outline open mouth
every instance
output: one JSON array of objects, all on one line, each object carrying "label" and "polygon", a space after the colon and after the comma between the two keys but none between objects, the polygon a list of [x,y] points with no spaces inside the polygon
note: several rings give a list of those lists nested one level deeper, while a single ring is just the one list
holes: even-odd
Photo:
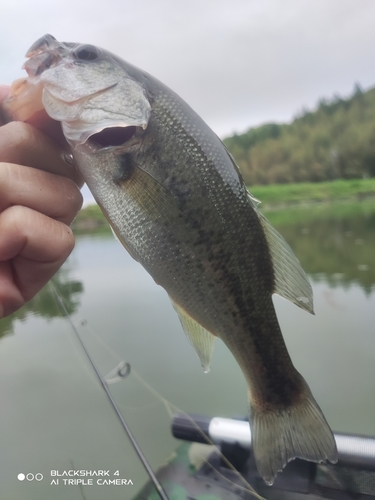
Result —
[{"label": "open mouth", "polygon": [[29,77],[34,77],[38,76],[46,70],[58,64],[69,49],[67,44],[58,42],[52,35],[46,34],[35,42],[26,53],[26,58],[28,59],[22,67],[27,71]]},{"label": "open mouth", "polygon": [[[34,126],[61,143],[65,142],[60,122],[65,121],[77,125],[79,120],[80,111],[87,101],[94,98],[112,88],[116,83],[106,85],[89,94],[81,96],[70,95],[67,99],[58,81],[53,86],[47,81],[43,74],[49,70],[52,70],[61,64],[66,65],[74,65],[74,61],[67,58],[72,49],[69,45],[74,46],[79,44],[67,44],[58,42],[52,35],[45,35],[32,45],[26,55],[27,59],[23,66],[29,76],[17,80],[12,83],[9,95],[2,105],[1,111],[5,121],[20,121],[28,123]],[[88,131],[80,141],[85,142],[89,135],[101,132],[101,128]],[[103,138],[102,142],[109,142]]]},{"label": "open mouth", "polygon": [[42,101],[43,86],[40,80],[40,75],[46,70],[58,64],[62,57],[62,51],[66,52],[66,48],[51,35],[45,35],[32,45],[26,54],[27,60],[23,66],[29,76],[17,80],[12,83],[8,98],[3,102],[2,111],[6,121],[22,121],[34,124],[34,121],[39,122],[38,118],[34,118],[42,115],[46,115]]},{"label": "open mouth", "polygon": [[47,126],[39,127],[40,123],[48,124],[55,120],[67,141],[74,149],[86,143],[92,151],[112,147],[116,148],[127,143],[140,131],[147,127],[151,108],[142,87],[124,72],[109,52],[92,45],[60,42],[50,35],[45,35],[32,45],[26,54],[27,60],[23,66],[28,76],[13,83],[9,96],[3,104],[3,113],[6,121],[16,120],[26,122],[39,128],[50,135]]}]

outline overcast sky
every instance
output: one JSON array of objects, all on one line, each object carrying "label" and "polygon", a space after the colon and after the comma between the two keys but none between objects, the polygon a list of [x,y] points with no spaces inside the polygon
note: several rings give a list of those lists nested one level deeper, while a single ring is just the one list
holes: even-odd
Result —
[{"label": "overcast sky", "polygon": [[287,122],[304,107],[313,108],[320,97],[330,97],[335,93],[345,96],[351,93],[356,81],[366,88],[375,85],[375,0],[104,0],[97,2],[90,0],[0,0],[0,67],[1,83],[8,83],[24,74],[21,69],[25,52],[34,41],[46,33],[50,33],[61,41],[89,43],[104,47],[157,77],[185,99],[221,137],[270,121]]}]

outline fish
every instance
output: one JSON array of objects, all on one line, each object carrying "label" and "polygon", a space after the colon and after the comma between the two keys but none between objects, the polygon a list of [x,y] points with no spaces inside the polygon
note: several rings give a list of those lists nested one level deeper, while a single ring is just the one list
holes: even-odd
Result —
[{"label": "fish", "polygon": [[312,288],[297,258],[287,243],[260,212],[259,203],[248,190],[233,157],[219,138],[186,102],[160,81],[108,51],[88,44],[58,42],[52,35],[45,35],[33,44],[27,53],[24,68],[29,76],[14,84],[3,110],[11,119],[26,120],[31,114],[44,110],[54,120],[59,121],[77,167],[117,237],[129,253],[169,295],[186,334],[198,355],[204,371],[209,370],[215,340],[218,336],[231,351],[247,380],[253,453],[259,473],[267,484],[272,485],[278,473],[295,457],[314,462],[337,462],[337,449],[333,434],[305,379],[295,368],[285,345],[271,296],[277,294],[313,314]]}]

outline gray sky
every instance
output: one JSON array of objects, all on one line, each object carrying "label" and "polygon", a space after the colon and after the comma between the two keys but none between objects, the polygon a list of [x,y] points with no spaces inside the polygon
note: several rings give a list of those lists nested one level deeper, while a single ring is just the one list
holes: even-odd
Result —
[{"label": "gray sky", "polygon": [[356,81],[366,88],[375,85],[375,0],[107,0],[96,2],[89,0],[0,0],[0,67],[1,83],[7,83],[23,75],[21,68],[26,50],[38,38],[48,32],[61,41],[89,43],[104,47],[157,77],[184,98],[221,137],[270,121],[284,122],[289,120],[304,107],[313,108],[319,97],[330,97],[335,93],[345,96],[351,93]]},{"label": "gray sky", "polygon": [[60,40],[90,43],[106,48],[157,77],[182,96],[208,123],[221,136],[269,121],[288,121],[304,106],[313,107],[320,96],[332,96],[334,92],[347,96],[357,81],[366,88],[375,84],[375,0],[112,0],[95,1],[89,0],[0,0],[0,73],[2,82],[6,83],[22,75],[21,68],[26,50],[38,38],[48,32]]}]

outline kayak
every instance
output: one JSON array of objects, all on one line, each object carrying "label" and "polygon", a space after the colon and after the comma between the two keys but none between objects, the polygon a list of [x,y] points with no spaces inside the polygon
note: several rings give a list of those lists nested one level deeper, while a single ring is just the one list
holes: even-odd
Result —
[{"label": "kayak", "polygon": [[[271,486],[266,485],[257,471],[251,448],[251,436],[248,422],[243,420],[227,419],[217,417],[211,418],[199,415],[177,414],[173,417],[172,428],[173,436],[183,441],[169,461],[155,473],[171,500],[248,500],[257,498],[247,490],[246,483],[250,484],[258,494],[268,500],[375,500],[375,437],[334,433],[340,459],[337,464],[318,464],[296,459],[289,463]],[[159,495],[150,481],[133,500],[158,500]]]}]

